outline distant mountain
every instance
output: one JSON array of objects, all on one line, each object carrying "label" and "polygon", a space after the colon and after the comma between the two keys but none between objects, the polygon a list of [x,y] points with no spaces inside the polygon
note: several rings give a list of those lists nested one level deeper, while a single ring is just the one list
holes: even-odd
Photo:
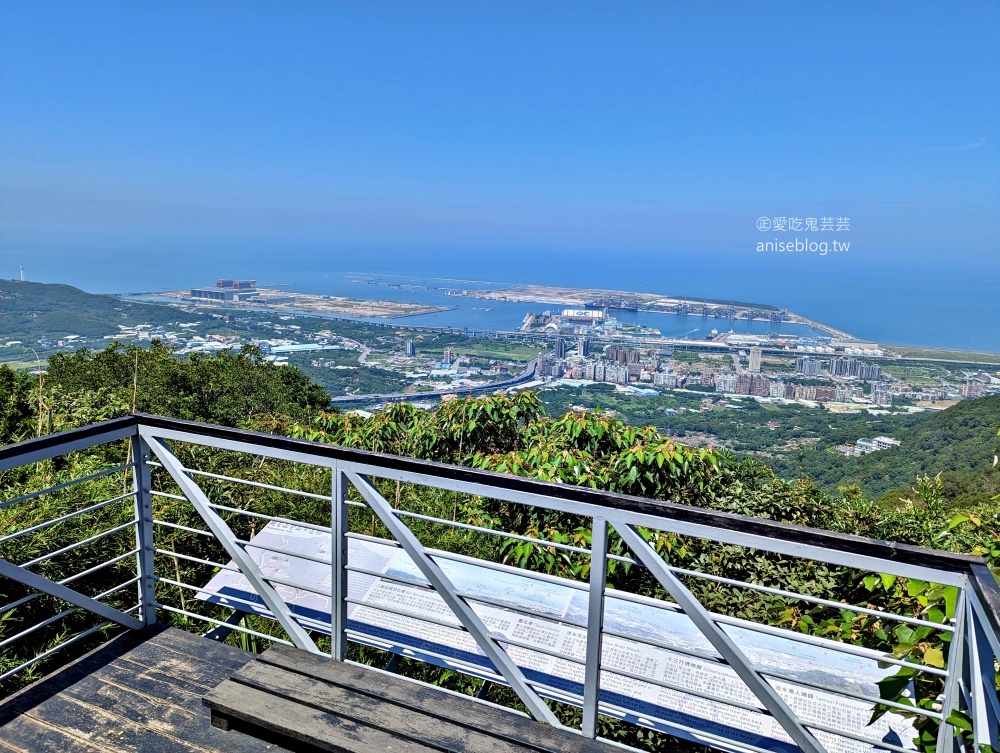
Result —
[{"label": "distant mountain", "polygon": [[896,431],[893,437],[901,441],[901,446],[860,457],[846,458],[831,451],[815,451],[793,461],[773,462],[775,472],[784,477],[808,475],[831,492],[842,485],[857,484],[872,498],[885,497],[887,502],[896,500],[912,486],[917,476],[943,474],[946,497],[957,502],[984,502],[1000,491],[1000,473],[990,468],[1000,445],[997,430],[1000,425],[1000,395],[961,402],[916,424]]},{"label": "distant mountain", "polygon": [[86,337],[97,337],[117,331],[119,325],[162,324],[179,319],[174,309],[159,305],[124,301],[109,295],[90,294],[69,285],[0,280],[0,338],[23,340],[27,343],[45,337],[56,338],[74,334]]}]

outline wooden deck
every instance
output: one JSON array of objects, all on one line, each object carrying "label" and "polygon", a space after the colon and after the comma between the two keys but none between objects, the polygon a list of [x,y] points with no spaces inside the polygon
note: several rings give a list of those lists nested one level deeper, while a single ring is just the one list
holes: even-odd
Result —
[{"label": "wooden deck", "polygon": [[259,656],[173,628],[159,626],[125,634],[0,703],[0,753],[258,753],[262,751],[369,753],[611,753],[618,749],[466,697],[409,681],[385,671],[337,662],[278,644]]},{"label": "wooden deck", "polygon": [[325,751],[336,753],[430,753],[445,751],[468,753],[616,753],[617,748],[454,693],[410,681],[387,672],[328,659],[277,644],[246,665],[206,696],[203,703],[212,709],[213,724],[225,729],[260,731],[277,736],[296,750]]},{"label": "wooden deck", "polygon": [[135,633],[127,633],[50,676],[35,683],[0,704],[0,753],[77,753],[162,753],[166,751],[185,753],[253,753],[290,750],[282,746],[236,732],[227,733],[211,726],[209,710],[202,705],[202,697],[254,657],[252,654],[175,629],[159,626]]}]

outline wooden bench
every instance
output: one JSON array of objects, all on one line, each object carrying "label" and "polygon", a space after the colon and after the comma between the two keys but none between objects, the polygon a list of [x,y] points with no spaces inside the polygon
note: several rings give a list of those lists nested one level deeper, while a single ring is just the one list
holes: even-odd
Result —
[{"label": "wooden bench", "polygon": [[358,753],[413,753],[452,751],[467,753],[610,753],[619,749],[474,700],[470,698],[406,680],[390,673],[331,660],[277,644],[237,671],[203,698],[203,704],[211,709],[212,725],[223,730],[234,729],[264,737],[293,749]]}]

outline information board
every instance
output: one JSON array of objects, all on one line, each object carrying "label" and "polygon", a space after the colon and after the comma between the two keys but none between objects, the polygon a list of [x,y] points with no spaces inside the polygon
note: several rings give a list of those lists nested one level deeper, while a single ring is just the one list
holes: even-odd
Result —
[{"label": "information board", "polygon": [[[731,668],[712,660],[718,653],[685,615],[652,600],[639,604],[606,592],[604,629],[630,637],[604,636],[600,700],[621,718],[699,741],[698,731],[784,753],[797,750],[779,724],[769,715],[688,694],[687,689],[757,707],[761,704]],[[584,626],[587,619],[588,592],[565,581],[540,580],[529,575],[440,558],[435,561],[459,591],[470,596],[473,609],[530,681],[548,686],[541,694],[561,700],[583,694],[586,628],[555,622],[553,618]],[[348,627],[369,645],[471,674],[493,675],[492,665],[444,602],[432,589],[404,550],[392,545],[349,539],[348,564],[397,580],[349,572],[348,597],[373,605],[348,604]],[[246,549],[289,607],[311,629],[330,631],[331,598],[281,583],[291,582],[329,593],[332,567],[296,555],[330,558],[330,534],[294,525],[270,521]],[[769,669],[797,679],[878,698],[878,682],[894,670],[879,667],[877,660],[851,655],[823,645],[816,646],[738,626],[726,626],[725,631],[759,669]],[[873,704],[787,681],[770,681],[803,722],[812,722],[911,749],[915,731],[907,719],[890,713],[868,726]],[[240,572],[220,571],[197,596],[201,599],[264,615],[272,614]],[[880,749],[872,744],[822,732],[814,733],[830,753],[863,753]],[[576,662],[505,643],[504,639],[568,656]],[[380,606],[434,619],[453,628],[376,608]],[[627,675],[655,679],[678,688],[674,691]],[[256,606],[231,601],[236,597]],[[528,615],[502,605],[530,611]]]}]

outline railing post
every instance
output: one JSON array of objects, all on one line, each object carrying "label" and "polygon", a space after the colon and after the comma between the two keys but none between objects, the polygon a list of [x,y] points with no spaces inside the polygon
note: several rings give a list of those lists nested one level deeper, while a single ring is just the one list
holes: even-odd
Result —
[{"label": "railing post", "polygon": [[608,525],[606,520],[594,517],[591,542],[590,583],[589,592],[586,649],[582,733],[589,738],[596,738],[601,671],[603,624],[607,566]]},{"label": "railing post", "polygon": [[130,442],[133,464],[133,481],[136,525],[136,533],[138,592],[140,607],[140,619],[147,627],[156,624],[155,597],[153,527],[152,518],[151,497],[150,449],[145,440],[137,434],[131,437]]},{"label": "railing post", "polygon": [[332,466],[331,549],[331,654],[334,659],[344,661],[347,657],[347,603],[345,599],[348,593],[348,550],[349,540],[347,536],[348,530],[347,481],[338,461]]},{"label": "railing post", "polygon": [[959,708],[964,655],[966,648],[966,632],[967,586],[960,591],[955,610],[955,621],[947,663],[947,675],[942,699],[941,712],[944,721],[939,725],[936,753],[948,753],[955,750],[959,747],[955,728],[947,721],[952,711]]},{"label": "railing post", "polygon": [[987,627],[982,624],[972,602],[977,596],[971,592],[968,596],[968,604],[966,618],[966,643],[967,649],[965,673],[965,679],[970,696],[969,711],[973,721],[974,746],[978,752],[985,744],[996,750],[998,743],[998,716],[1000,716],[1000,703],[996,697],[995,682],[994,655],[985,634]]}]

